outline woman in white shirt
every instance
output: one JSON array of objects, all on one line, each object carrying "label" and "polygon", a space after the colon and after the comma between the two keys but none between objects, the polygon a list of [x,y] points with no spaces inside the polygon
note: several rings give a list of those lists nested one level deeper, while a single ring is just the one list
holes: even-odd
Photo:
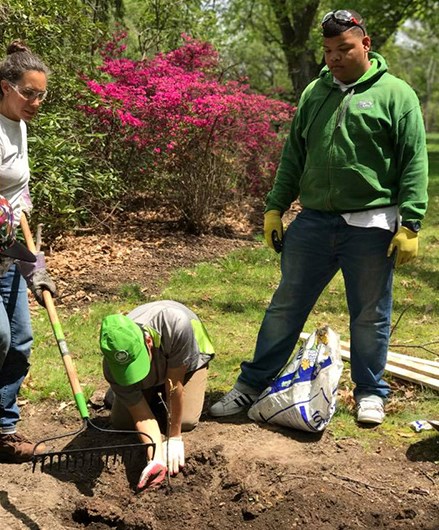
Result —
[{"label": "woman in white shirt", "polygon": [[[26,263],[0,256],[0,461],[19,462],[31,460],[35,444],[15,432],[20,416],[17,398],[20,387],[29,369],[29,357],[33,339],[27,293],[27,286],[31,289],[40,304],[44,304],[42,297],[42,290],[47,289],[55,295],[55,286],[45,268],[43,254],[39,254],[35,263]],[[13,208],[14,226],[19,226],[23,205],[30,207],[28,193],[29,169],[27,150],[27,140],[26,123],[34,118],[47,94],[48,67],[20,41],[14,41],[8,46],[6,58],[0,62],[0,194],[6,198]]]}]

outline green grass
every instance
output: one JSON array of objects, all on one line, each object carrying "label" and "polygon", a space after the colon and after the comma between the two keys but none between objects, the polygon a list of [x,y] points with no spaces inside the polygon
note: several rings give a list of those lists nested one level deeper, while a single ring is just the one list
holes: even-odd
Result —
[{"label": "green grass", "polygon": [[[279,257],[262,244],[256,248],[248,248],[233,252],[228,257],[187,269],[177,270],[159,297],[175,299],[189,306],[202,318],[212,337],[217,353],[210,370],[208,392],[211,397],[228,390],[234,383],[242,360],[251,359],[258,330],[266,308],[279,279]],[[392,350],[431,359],[439,356],[419,347],[427,343],[436,341],[439,327],[439,207],[439,134],[429,136],[430,169],[429,208],[420,236],[420,255],[416,262],[398,269],[395,275],[394,290],[394,324],[400,319],[392,335]],[[408,428],[408,423],[416,419],[438,418],[439,393],[409,384],[405,385],[392,381],[394,393],[390,405],[392,413],[380,428],[372,430],[361,430],[356,426],[351,410],[351,398],[341,399],[336,414],[329,427],[335,438],[356,437],[366,446],[376,444],[384,436],[394,444],[406,444],[433,435],[427,432],[414,435]],[[102,386],[101,359],[98,349],[98,338],[100,322],[103,316],[112,312],[127,311],[146,301],[140,286],[126,283],[120,287],[119,302],[93,304],[87,310],[72,315],[60,310],[59,316],[87,398],[96,386]],[[59,400],[71,400],[71,393],[45,311],[40,309],[33,319],[35,338],[31,375],[22,391],[30,400],[37,400],[50,397]],[[348,317],[341,275],[337,275],[325,291],[312,312],[304,330],[310,332],[322,324],[328,324],[340,334],[342,339],[348,340]],[[352,388],[347,364],[339,387],[344,390]],[[435,352],[439,352],[439,343],[430,345]]]}]

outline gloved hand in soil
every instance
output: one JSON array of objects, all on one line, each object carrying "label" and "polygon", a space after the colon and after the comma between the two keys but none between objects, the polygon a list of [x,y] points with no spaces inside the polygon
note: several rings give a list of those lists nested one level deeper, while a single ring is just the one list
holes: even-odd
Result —
[{"label": "gloved hand in soil", "polygon": [[267,245],[271,248],[277,252],[280,252],[282,247],[283,231],[283,226],[281,218],[281,212],[277,210],[268,210],[264,215],[264,235]]},{"label": "gloved hand in soil", "polygon": [[418,253],[418,233],[414,232],[405,226],[401,226],[392,239],[388,249],[387,256],[390,257],[394,251],[396,253],[395,260],[395,268],[414,259]]},{"label": "gloved hand in soil", "polygon": [[17,261],[17,265],[29,288],[31,290],[39,304],[44,307],[45,305],[43,297],[43,290],[47,289],[54,298],[56,295],[56,287],[52,279],[46,269],[44,253],[38,252],[36,255],[36,262],[32,263],[21,261]]},{"label": "gloved hand in soil", "polygon": [[168,467],[170,471],[171,475],[176,475],[183,466],[184,468],[185,462],[184,443],[181,436],[179,437],[171,437],[167,440],[163,442],[162,446],[163,450],[163,457],[164,461],[168,463]]},{"label": "gloved hand in soil", "polygon": [[143,470],[140,476],[137,486],[138,491],[142,490],[146,488],[156,488],[162,483],[166,476],[167,470],[165,463],[163,461],[156,459],[151,460]]}]

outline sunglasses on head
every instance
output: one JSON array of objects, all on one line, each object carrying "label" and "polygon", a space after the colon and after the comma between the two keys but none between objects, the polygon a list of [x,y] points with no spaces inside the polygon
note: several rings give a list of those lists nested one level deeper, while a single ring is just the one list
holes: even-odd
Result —
[{"label": "sunglasses on head", "polygon": [[331,11],[326,14],[323,18],[321,23],[322,27],[330,20],[334,20],[337,22],[344,24],[349,24],[353,27],[357,26],[362,30],[365,35],[365,29],[361,24],[352,14],[352,13],[346,10],[338,10],[336,11]]}]

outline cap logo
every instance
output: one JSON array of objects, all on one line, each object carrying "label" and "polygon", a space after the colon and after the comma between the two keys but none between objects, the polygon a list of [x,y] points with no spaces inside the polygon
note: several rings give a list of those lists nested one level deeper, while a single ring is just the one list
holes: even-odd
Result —
[{"label": "cap logo", "polygon": [[115,351],[114,357],[115,361],[120,364],[126,364],[130,362],[131,360],[129,353],[126,351],[117,351],[116,353]]}]

